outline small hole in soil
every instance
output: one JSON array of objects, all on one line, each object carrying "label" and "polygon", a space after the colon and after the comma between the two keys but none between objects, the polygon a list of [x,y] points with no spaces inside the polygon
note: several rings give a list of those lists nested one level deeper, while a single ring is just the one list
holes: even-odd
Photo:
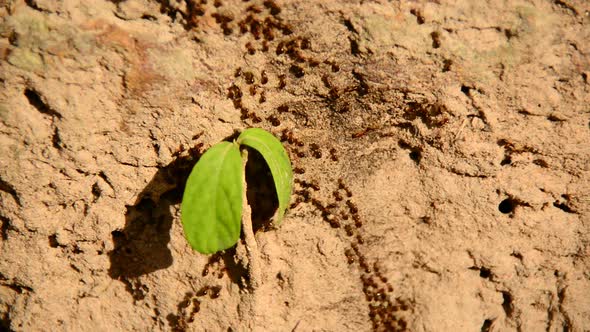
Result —
[{"label": "small hole in soil", "polygon": [[572,209],[565,203],[557,201],[556,200],[553,204],[554,207],[558,208],[567,213],[574,213],[576,212]]},{"label": "small hole in soil", "polygon": [[461,88],[461,92],[468,96],[471,89],[471,88],[465,85],[462,85]]},{"label": "small hole in soil", "polygon": [[48,237],[50,247],[52,248],[56,248],[60,245],[59,244],[57,240],[57,236],[58,235],[54,234]]},{"label": "small hole in soil", "polygon": [[510,156],[505,156],[505,157],[501,162],[500,164],[503,166],[508,165],[510,165],[512,161]]},{"label": "small hole in soil", "polygon": [[479,274],[481,278],[483,278],[488,279],[491,275],[491,270],[487,268],[483,267],[480,268],[480,272]]},{"label": "small hole in soil", "polygon": [[517,32],[510,29],[504,29],[504,33],[506,38],[509,40],[518,35]]},{"label": "small hole in soil", "polygon": [[150,21],[157,21],[157,18],[154,16],[147,14],[145,14],[141,16],[141,20],[142,19]]},{"label": "small hole in soil", "polygon": [[502,306],[507,316],[510,317],[512,313],[512,297],[510,293],[506,291],[503,291],[502,293],[503,297],[503,301]]},{"label": "small hole in soil", "polygon": [[349,19],[345,19],[343,23],[347,29],[351,32],[356,33],[358,33],[356,29],[354,27],[352,23]]},{"label": "small hole in soil", "polygon": [[360,54],[360,50],[359,45],[357,41],[351,38],[350,39],[350,44],[351,54],[356,56]]},{"label": "small hole in soil", "polygon": [[61,118],[61,116],[59,113],[52,109],[44,102],[42,97],[39,92],[33,89],[26,88],[24,94],[28,101],[30,105],[31,105],[41,113],[44,114]]},{"label": "small hole in soil", "polygon": [[486,319],[483,324],[480,331],[483,332],[489,332],[493,322],[493,320],[487,319]]},{"label": "small hole in soil", "polygon": [[425,18],[422,13],[421,10],[417,9],[412,9],[411,8],[410,13],[415,16],[418,24],[420,25],[425,23]]},{"label": "small hole in soil", "polygon": [[447,72],[451,70],[451,67],[453,63],[452,60],[449,59],[445,59],[443,62],[443,67],[442,71],[445,72]]},{"label": "small hole in soil", "polygon": [[419,163],[421,161],[422,157],[421,152],[418,150],[412,150],[409,155],[411,159],[417,163]]},{"label": "small hole in soil", "polygon": [[537,159],[533,161],[534,164],[544,168],[548,168],[549,166],[549,165],[545,160],[541,159]]},{"label": "small hole in soil", "polygon": [[508,199],[505,199],[500,203],[498,207],[499,211],[505,214],[508,214],[514,212],[516,206],[516,202],[512,199],[510,198],[506,198]]},{"label": "small hole in soil", "polygon": [[432,43],[432,47],[436,49],[441,47],[441,37],[439,32],[435,31],[431,33]]}]

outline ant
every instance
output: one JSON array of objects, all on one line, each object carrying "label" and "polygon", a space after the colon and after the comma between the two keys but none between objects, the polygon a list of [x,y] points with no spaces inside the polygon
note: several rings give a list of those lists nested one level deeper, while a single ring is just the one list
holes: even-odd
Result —
[{"label": "ant", "polygon": [[355,261],[354,257],[354,253],[349,249],[348,248],[345,252],[345,257],[346,255],[348,264],[353,264]]},{"label": "ant", "polygon": [[265,70],[262,70],[261,75],[261,84],[263,85],[267,83],[268,82],[268,78]]},{"label": "ant", "polygon": [[355,223],[355,227],[359,228],[362,227],[362,220],[361,222],[360,218],[358,214],[353,214],[353,219]]},{"label": "ant", "polygon": [[290,205],[290,209],[292,209],[299,205],[299,204],[304,201],[300,198],[302,197],[296,197],[295,202]]},{"label": "ant", "polygon": [[251,115],[250,119],[255,123],[259,123],[262,122],[262,119],[257,115],[253,112],[249,114]]},{"label": "ant", "polygon": [[332,161],[336,162],[338,161],[338,157],[336,153],[337,152],[335,148],[332,148],[329,150],[331,158]]},{"label": "ant", "polygon": [[221,27],[225,35],[232,35],[230,34],[234,31],[233,30],[229,25],[229,22],[233,21],[233,18],[229,17],[227,21],[223,22],[222,21]]},{"label": "ant", "polygon": [[199,139],[204,133],[204,131],[202,131],[198,133],[193,136],[192,139],[195,140]]},{"label": "ant", "polygon": [[256,40],[259,40],[261,36],[261,31],[262,27],[261,23],[257,20],[256,19],[252,19],[250,25],[250,31]]},{"label": "ant", "polygon": [[283,142],[287,141],[290,144],[295,144],[300,147],[303,147],[305,144],[301,141],[296,138],[290,130],[284,129],[281,133],[281,141]]},{"label": "ant", "polygon": [[360,234],[357,234],[356,240],[357,238],[357,243],[362,245],[363,243],[364,245],[364,240]]},{"label": "ant", "polygon": [[332,85],[329,79],[328,75],[323,75],[321,79],[323,83],[326,88],[332,88]]},{"label": "ant", "polygon": [[299,183],[302,187],[307,188],[311,188],[315,190],[315,191],[319,191],[320,189],[320,188],[316,183],[312,183],[302,180],[296,180],[295,182]]},{"label": "ant", "polygon": [[211,292],[210,297],[211,299],[215,299],[219,297],[220,296],[220,292],[222,288],[221,286],[214,286],[209,289],[213,292]]},{"label": "ant", "polygon": [[240,29],[241,34],[244,34],[248,31],[247,24],[244,19],[238,23],[238,26]]},{"label": "ant", "polygon": [[311,48],[311,43],[309,39],[308,38],[305,38],[301,39],[300,47],[305,50]]},{"label": "ant", "polygon": [[327,64],[332,66],[331,67],[332,72],[338,72],[340,69],[339,65],[334,62],[327,60],[323,62]]},{"label": "ant", "polygon": [[320,62],[317,60],[313,59],[309,59],[308,62],[309,66],[311,67],[315,67],[319,66]]},{"label": "ant", "polygon": [[355,138],[359,138],[363,136],[367,133],[371,131],[373,129],[369,128],[362,129],[364,130],[352,134],[351,137],[357,139]]},{"label": "ant", "polygon": [[277,46],[276,51],[276,55],[280,55],[286,52],[287,50],[286,46],[285,48],[285,44],[282,40]]},{"label": "ant", "polygon": [[236,100],[241,98],[242,96],[242,92],[240,88],[234,84],[228,88],[228,93],[227,97],[232,100]]},{"label": "ant", "polygon": [[196,296],[200,297],[203,296],[207,295],[209,290],[209,286],[205,286],[203,287],[197,291]]},{"label": "ant", "polygon": [[275,127],[280,125],[280,120],[274,115],[272,115],[266,118],[268,119],[266,120],[270,121],[272,126],[276,126]]},{"label": "ant", "polygon": [[333,101],[339,98],[339,89],[336,87],[331,87],[328,93],[328,98]]},{"label": "ant", "polygon": [[304,174],[305,172],[306,171],[302,168],[296,167],[293,169],[294,173],[299,174]]},{"label": "ant", "polygon": [[186,151],[186,146],[185,148],[184,144],[180,144],[179,148],[175,151],[172,154],[173,157],[178,157],[182,152]]},{"label": "ant", "polygon": [[264,103],[266,100],[265,91],[262,91],[259,99],[259,103]]},{"label": "ant", "polygon": [[327,205],[326,208],[330,209],[334,209],[337,208],[337,204],[335,203],[331,203]]},{"label": "ant", "polygon": [[342,178],[340,178],[338,179],[339,189],[343,190],[347,193],[347,197],[352,197],[352,193],[349,189],[344,182]]},{"label": "ant", "polygon": [[257,87],[256,85],[252,85],[249,90],[251,96],[255,96],[257,91]]},{"label": "ant", "polygon": [[311,201],[312,205],[313,205],[321,211],[321,212],[325,212],[326,210],[322,203],[317,199],[313,198]]},{"label": "ant", "polygon": [[332,219],[327,222],[329,222],[331,227],[334,228],[340,228],[340,226],[341,226],[339,221],[334,219]]},{"label": "ant", "polygon": [[312,143],[310,146],[311,151],[312,155],[313,156],[317,159],[321,158],[322,156],[322,154],[319,145],[315,143]]},{"label": "ant", "polygon": [[354,214],[358,213],[358,209],[354,203],[349,200],[347,200],[346,203],[349,208],[350,212],[353,214]]},{"label": "ant", "polygon": [[249,118],[249,110],[247,108],[243,107],[240,108],[241,114],[241,120],[244,120]]},{"label": "ant", "polygon": [[246,47],[248,54],[253,55],[257,52],[256,51],[253,45],[249,42],[247,42],[246,45]]},{"label": "ant", "polygon": [[[296,62],[303,63],[307,61],[307,58],[299,51],[294,51],[291,55],[295,60]],[[303,69],[298,66],[294,66],[295,67],[299,67],[303,72]],[[300,75],[303,76],[303,75],[304,74]]]},{"label": "ant", "polygon": [[253,84],[255,82],[254,75],[250,72],[244,72],[244,77],[247,84]]},{"label": "ant", "polygon": [[290,25],[286,24],[284,25],[282,25],[281,28],[283,35],[291,35],[293,33],[293,29]]},{"label": "ant", "polygon": [[311,198],[310,192],[307,190],[299,190],[294,193],[298,195],[299,195],[304,198],[303,199],[304,202],[308,202]]},{"label": "ant", "polygon": [[272,0],[268,0],[263,2],[264,6],[269,9],[271,15],[273,16],[277,16],[281,11],[280,7]]},{"label": "ant", "polygon": [[285,81],[286,76],[283,74],[281,75],[279,75],[279,84],[278,88],[280,89],[284,89],[286,86],[286,79]]},{"label": "ant", "polygon": [[256,5],[251,5],[246,8],[246,11],[251,12],[258,14],[262,12],[262,8]]},{"label": "ant", "polygon": [[334,197],[336,200],[337,201],[342,201],[343,198],[342,197],[338,191],[333,191],[333,193],[332,193]]},{"label": "ant", "polygon": [[263,34],[265,41],[273,41],[275,38],[274,33],[271,27],[265,27],[263,30]]}]

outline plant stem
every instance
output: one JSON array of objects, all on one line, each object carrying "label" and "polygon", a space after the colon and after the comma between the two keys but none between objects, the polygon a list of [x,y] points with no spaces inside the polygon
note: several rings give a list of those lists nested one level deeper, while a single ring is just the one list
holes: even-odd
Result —
[{"label": "plant stem", "polygon": [[246,173],[245,171],[248,158],[248,153],[247,149],[242,150],[243,169],[244,167],[243,178],[242,209],[242,224],[248,261],[248,271],[250,279],[249,288],[250,286],[251,291],[255,291],[259,287],[261,276],[259,252],[256,240],[253,231],[251,217],[251,209],[247,200],[247,194]]},{"label": "plant stem", "polygon": [[251,209],[247,200],[246,165],[248,158],[248,152],[245,148],[242,152],[243,168],[244,169],[242,183],[243,181],[242,206],[242,229],[244,236],[247,261],[247,267],[249,278],[248,287],[248,291],[243,295],[241,303],[239,307],[239,313],[244,325],[250,330],[255,330],[259,321],[259,311],[256,291],[260,285],[261,275],[258,246],[254,236],[251,218]]}]

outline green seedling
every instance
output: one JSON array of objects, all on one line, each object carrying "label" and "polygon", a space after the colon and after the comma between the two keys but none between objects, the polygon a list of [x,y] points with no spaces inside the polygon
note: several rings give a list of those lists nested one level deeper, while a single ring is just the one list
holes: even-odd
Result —
[{"label": "green seedling", "polygon": [[246,201],[245,166],[247,159],[247,150],[241,147],[250,147],[259,152],[268,165],[272,175],[278,199],[278,208],[274,217],[274,222],[277,226],[282,220],[291,195],[293,174],[289,158],[280,141],[267,131],[257,128],[251,128],[242,132],[234,142],[220,142],[206,151],[194,167],[188,178],[181,205],[181,218],[186,238],[193,249],[204,254],[209,254],[230,248],[237,243],[240,236],[242,215]]}]

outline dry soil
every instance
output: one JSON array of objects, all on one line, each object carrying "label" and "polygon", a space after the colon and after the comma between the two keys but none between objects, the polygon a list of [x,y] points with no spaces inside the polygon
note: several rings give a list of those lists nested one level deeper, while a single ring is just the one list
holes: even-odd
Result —
[{"label": "dry soil", "polygon": [[[68,0],[2,0],[0,12],[0,330],[17,331],[372,331],[590,331],[590,3],[583,0],[447,1],[163,0],[90,1]],[[291,206],[280,228],[256,232],[261,269],[255,288],[244,257],[244,244],[213,257],[194,253],[184,238],[178,212],[185,180],[200,155],[209,147],[248,127],[264,127],[282,140],[289,153],[296,173]],[[263,218],[264,203],[273,199],[252,199],[254,218]]]}]

